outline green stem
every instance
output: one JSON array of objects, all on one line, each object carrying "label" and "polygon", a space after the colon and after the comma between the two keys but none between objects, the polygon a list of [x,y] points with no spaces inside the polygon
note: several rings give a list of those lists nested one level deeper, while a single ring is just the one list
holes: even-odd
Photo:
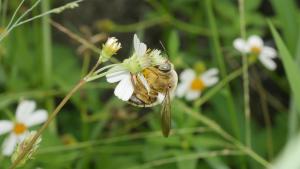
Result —
[{"label": "green stem", "polygon": [[[245,121],[246,145],[250,147],[251,147],[251,118],[250,105],[249,86],[249,79],[248,68],[248,60],[246,54],[242,53],[243,72],[243,80],[244,98],[244,105]],[[245,17],[244,4],[244,0],[239,0],[239,4],[240,22],[240,26],[241,36],[244,40],[246,37],[246,28]]]},{"label": "green stem", "polygon": [[[52,83],[52,76],[51,78],[52,72],[52,52],[51,33],[51,28],[49,23],[50,19],[50,16],[46,16],[42,18],[42,42],[43,50],[42,61],[43,69],[42,73],[43,75],[43,79],[42,79],[45,89],[49,90],[52,86],[51,81]],[[50,0],[43,0],[41,4],[42,12],[47,12],[50,8]],[[46,99],[47,110],[53,110],[54,106],[54,98],[50,97]],[[51,131],[56,132],[56,124],[55,119],[52,124],[50,126]],[[39,2],[39,0],[32,6],[32,10]]]},{"label": "green stem", "polygon": [[10,22],[3,33],[0,36],[0,42],[15,28],[21,25],[34,20],[45,16],[50,14],[55,13],[61,12],[66,9],[71,8],[69,4],[81,2],[83,0],[78,0],[67,4],[63,6],[56,8],[53,9],[45,12],[23,21],[20,21],[24,16],[32,10],[33,10],[33,8],[37,6],[37,4],[41,1],[39,0],[20,17],[17,20],[14,24],[12,24],[14,19],[16,15],[16,13],[19,9],[24,1],[25,0],[23,0],[20,5],[19,5],[12,18]]},{"label": "green stem", "polygon": [[97,75],[91,76],[89,76],[83,79],[85,79],[85,81],[89,82],[100,78],[105,76],[109,73],[107,72]]},{"label": "green stem", "polygon": [[[17,24],[29,13],[41,2],[41,0],[37,0],[33,5],[20,16],[12,26],[13,29],[16,25]],[[44,5],[42,3],[42,11],[46,10],[44,9]],[[49,8],[48,9],[49,11]]]},{"label": "green stem", "polygon": [[63,6],[49,10],[38,15],[34,16],[33,17],[20,22],[17,22],[14,27],[17,27],[21,25],[34,20],[45,16],[47,15],[61,13],[63,10],[68,9],[67,6],[72,3],[78,3],[82,1],[83,0],[79,0],[72,2],[68,3]]},{"label": "green stem", "polygon": [[[87,83],[87,81],[83,79],[79,81],[71,90],[63,99],[55,109],[49,116],[47,120],[37,132],[29,143],[24,149],[18,156],[17,158],[12,164],[9,169],[15,169],[23,159],[26,155],[32,148],[34,144],[44,131],[50,124],[55,118],[60,111],[68,101],[81,87]],[[86,77],[88,77],[93,74],[93,73],[99,65],[100,64],[99,60],[87,75]]]},{"label": "green stem", "polygon": [[18,165],[23,159],[26,155],[32,148],[34,144],[41,135],[42,133],[49,125],[55,118],[60,111],[67,102],[75,92],[79,89],[85,84],[86,84],[86,81],[82,80],[81,80],[64,98],[56,108],[50,115],[48,119],[47,120],[37,132],[29,143],[19,155],[17,158],[10,167],[9,169],[14,169],[19,166]]},{"label": "green stem", "polygon": [[[98,73],[102,71],[99,71],[98,70],[91,74],[88,75],[84,78],[87,82],[92,81],[105,76],[108,74],[115,73],[115,72],[124,71],[124,68],[121,66],[118,69],[118,67],[112,70],[111,69],[103,73],[97,75],[97,73],[95,72],[99,72]],[[113,64],[112,66],[110,65],[106,66],[106,68],[112,67],[118,65],[119,65],[121,64]]]},{"label": "green stem", "polygon": [[[298,132],[297,133],[298,129],[299,123],[300,112],[298,112],[296,104],[295,97],[296,96],[292,95],[290,103],[289,118],[288,128],[289,130],[289,138],[293,138],[293,137],[297,136]],[[296,52],[296,62],[299,69],[300,67],[300,33],[298,36]]]},{"label": "green stem", "polygon": [[267,97],[266,92],[258,75],[258,72],[255,70],[253,74],[255,79],[255,84],[257,89],[256,89],[259,95],[263,114],[266,127],[267,135],[266,143],[266,147],[268,147],[268,154],[269,160],[272,160],[273,158],[273,146],[272,129],[272,125],[269,111],[268,106]]},{"label": "green stem", "polygon": [[117,65],[120,65],[118,64],[111,64],[106,66],[102,68],[101,68],[96,71],[95,70],[95,74],[97,74],[105,70],[106,69],[113,67]]},{"label": "green stem", "polygon": [[[17,23],[28,13],[38,4],[36,3],[24,13],[14,22],[13,22],[15,18],[17,13],[24,2],[26,0],[22,0],[21,2],[15,11],[9,23],[6,27],[4,32],[1,34],[0,35],[0,42],[12,31]],[[38,0],[39,3],[40,0]]]},{"label": "green stem", "polygon": [[25,1],[26,0],[22,0],[15,11],[14,12],[12,17],[9,23],[5,29],[6,30],[8,30],[11,26],[19,10]]},{"label": "green stem", "polygon": [[90,52],[83,52],[83,62],[82,66],[83,64],[81,71],[81,76],[84,77],[88,72],[91,60],[91,56]]}]

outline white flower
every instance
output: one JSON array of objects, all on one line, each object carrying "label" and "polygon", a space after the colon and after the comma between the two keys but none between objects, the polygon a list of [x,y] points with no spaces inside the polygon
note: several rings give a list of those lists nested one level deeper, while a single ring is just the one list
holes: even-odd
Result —
[{"label": "white flower", "polygon": [[16,120],[14,121],[4,120],[0,120],[0,135],[10,132],[9,136],[5,139],[3,144],[2,145],[2,151],[3,155],[8,156],[12,154],[16,145],[21,142],[22,142],[28,132],[28,128],[32,126],[40,124],[46,121],[48,117],[46,110],[38,109],[40,110],[35,110],[37,104],[33,101],[28,100],[24,100],[19,103],[19,104],[16,111]]},{"label": "white flower", "polygon": [[267,46],[265,46],[263,41],[262,38],[256,35],[253,35],[249,37],[247,41],[243,39],[239,38],[235,39],[233,43],[233,46],[239,51],[243,53],[248,54],[250,53],[256,55],[260,61],[267,69],[271,70],[275,70],[277,66],[273,59],[276,58],[277,54],[275,49],[271,47]]},{"label": "white flower", "polygon": [[198,76],[197,76],[195,71],[191,69],[187,69],[182,72],[179,77],[181,81],[178,86],[177,88],[176,95],[179,97],[183,97],[184,95],[187,100],[194,100],[200,96],[202,91],[207,87],[213,86],[215,84],[219,81],[218,74],[218,69],[214,68],[211,68],[205,72]]},{"label": "white flower", "polygon": [[128,101],[132,95],[134,91],[134,87],[132,83],[132,78],[131,74],[136,74],[138,78],[142,81],[145,86],[147,90],[149,86],[146,81],[142,74],[139,72],[141,71],[145,68],[151,65],[150,60],[146,56],[147,48],[146,44],[142,43],[138,38],[136,34],[134,36],[134,46],[135,52],[131,57],[127,59],[121,64],[110,69],[109,72],[113,72],[106,75],[107,81],[110,83],[114,83],[119,82],[114,91],[114,94],[120,99],[124,101]]},{"label": "white flower", "polygon": [[102,49],[100,56],[101,61],[104,62],[106,61],[118,51],[121,47],[121,43],[120,43],[117,41],[119,40],[114,37],[110,37],[103,46]]}]

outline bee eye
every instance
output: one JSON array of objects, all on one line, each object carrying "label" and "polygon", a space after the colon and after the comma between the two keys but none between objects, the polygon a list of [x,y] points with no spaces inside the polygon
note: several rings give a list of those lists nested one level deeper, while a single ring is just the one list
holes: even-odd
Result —
[{"label": "bee eye", "polygon": [[167,63],[164,64],[160,65],[159,64],[158,68],[160,71],[165,72],[169,72],[171,69],[171,64]]}]

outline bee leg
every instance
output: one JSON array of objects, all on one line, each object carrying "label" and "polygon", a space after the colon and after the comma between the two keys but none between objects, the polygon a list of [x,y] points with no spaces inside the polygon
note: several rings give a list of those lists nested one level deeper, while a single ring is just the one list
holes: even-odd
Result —
[{"label": "bee leg", "polygon": [[131,78],[132,83],[135,85],[136,85],[138,81],[136,76],[134,75],[132,75]]}]

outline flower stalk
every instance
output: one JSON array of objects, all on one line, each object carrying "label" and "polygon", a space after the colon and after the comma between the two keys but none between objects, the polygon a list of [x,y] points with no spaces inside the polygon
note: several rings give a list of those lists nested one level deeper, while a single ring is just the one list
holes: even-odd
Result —
[{"label": "flower stalk", "polygon": [[68,3],[60,7],[56,8],[53,9],[40,14],[32,17],[28,19],[22,21],[23,18],[30,12],[39,4],[41,0],[37,0],[32,7],[31,7],[26,11],[19,17],[17,18],[15,22],[14,22],[17,13],[22,6],[25,0],[22,0],[21,2],[15,11],[9,23],[6,27],[4,32],[0,34],[0,42],[15,28],[21,25],[39,18],[55,13],[59,13],[67,9],[72,9],[79,6],[77,4],[83,0],[79,0],[72,2]]},{"label": "flower stalk", "polygon": [[45,130],[54,119],[60,111],[68,101],[75,93],[77,91],[85,84],[86,84],[86,81],[84,80],[80,80],[73,88],[64,98],[51,114],[50,114],[48,119],[37,132],[29,142],[28,144],[23,150],[16,158],[12,164],[9,169],[15,169],[23,160],[33,147],[38,139],[39,139],[44,130]]},{"label": "flower stalk", "polygon": [[85,85],[88,81],[84,80],[85,79],[92,76],[94,72],[100,64],[101,62],[98,61],[87,75],[74,86],[70,91],[63,99],[51,114],[50,114],[48,119],[36,133],[28,143],[26,147],[24,147],[23,151],[19,153],[17,157],[15,157],[14,161],[11,166],[10,169],[15,169],[23,160],[31,150],[34,146],[36,142],[40,137],[44,131],[55,118],[58,114],[60,111],[69,100],[81,87]]},{"label": "flower stalk", "polygon": [[[243,76],[243,80],[244,98],[244,109],[245,117],[246,123],[245,121],[246,135],[246,145],[249,147],[251,147],[251,116],[250,105],[249,86],[249,82],[248,65],[248,61],[247,57],[245,53],[242,53],[242,60],[243,66],[242,64]],[[245,11],[244,10],[244,0],[238,0],[239,4],[240,22],[240,26],[241,36],[244,40],[246,36]]]}]

